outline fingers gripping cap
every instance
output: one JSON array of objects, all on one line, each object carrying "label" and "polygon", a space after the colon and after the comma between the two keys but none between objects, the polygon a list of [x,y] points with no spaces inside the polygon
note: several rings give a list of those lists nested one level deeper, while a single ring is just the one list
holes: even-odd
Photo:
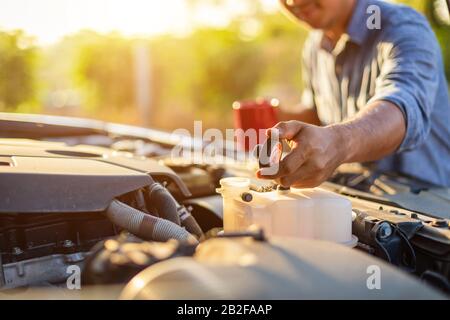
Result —
[{"label": "fingers gripping cap", "polygon": [[280,161],[282,156],[283,148],[282,142],[278,139],[274,139],[273,137],[269,137],[262,146],[261,144],[257,153],[257,155],[260,168],[266,168],[271,167],[275,165],[278,165]]}]

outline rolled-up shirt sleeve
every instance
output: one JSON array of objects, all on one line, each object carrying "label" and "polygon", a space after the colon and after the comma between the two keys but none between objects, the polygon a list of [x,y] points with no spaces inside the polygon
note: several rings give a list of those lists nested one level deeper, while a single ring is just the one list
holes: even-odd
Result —
[{"label": "rolled-up shirt sleeve", "polygon": [[437,94],[439,83],[438,61],[439,55],[439,46],[435,37],[427,22],[422,21],[399,24],[388,34],[385,40],[380,43],[381,74],[376,81],[375,95],[370,99],[369,103],[381,100],[390,102],[399,107],[405,118],[407,128],[405,137],[397,153],[415,149],[425,141],[430,132],[431,127],[430,118]]}]

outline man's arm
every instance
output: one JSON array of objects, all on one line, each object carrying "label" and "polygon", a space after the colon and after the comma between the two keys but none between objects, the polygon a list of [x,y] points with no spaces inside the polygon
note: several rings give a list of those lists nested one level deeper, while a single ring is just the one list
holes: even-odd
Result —
[{"label": "man's arm", "polygon": [[267,132],[271,136],[274,130],[278,130],[279,138],[289,140],[292,150],[280,163],[278,173],[274,175],[266,175],[267,170],[263,169],[258,172],[258,177],[266,179],[274,179],[284,186],[292,186],[305,188],[318,186],[328,178],[340,164],[351,162],[360,162],[378,160],[396,151],[401,144],[405,136],[406,128],[405,118],[399,108],[390,102],[376,101],[369,105],[353,119],[346,122],[325,127],[320,127],[297,121],[282,122]]},{"label": "man's arm", "polygon": [[341,145],[345,154],[344,163],[374,161],[379,160],[393,153],[399,148],[405,137],[406,133],[406,122],[402,112],[397,106],[390,102],[386,101],[375,101],[362,110],[355,118],[341,124],[331,126],[330,128],[336,131],[336,134],[340,136]]}]

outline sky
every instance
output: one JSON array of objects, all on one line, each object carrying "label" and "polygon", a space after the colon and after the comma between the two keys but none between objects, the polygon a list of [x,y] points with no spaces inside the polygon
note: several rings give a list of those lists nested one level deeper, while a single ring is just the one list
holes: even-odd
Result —
[{"label": "sky", "polygon": [[[25,30],[27,34],[34,36],[39,44],[44,45],[52,44],[65,35],[74,33],[82,29],[90,29],[100,32],[118,31],[125,35],[134,36],[149,36],[164,33],[183,33],[190,29],[194,21],[214,25],[226,24],[228,17],[242,9],[243,2],[239,0],[231,0],[225,10],[200,10],[194,15],[189,11],[185,0],[0,0],[0,30],[9,30],[20,29]],[[277,0],[259,0],[270,10],[276,6]]]}]

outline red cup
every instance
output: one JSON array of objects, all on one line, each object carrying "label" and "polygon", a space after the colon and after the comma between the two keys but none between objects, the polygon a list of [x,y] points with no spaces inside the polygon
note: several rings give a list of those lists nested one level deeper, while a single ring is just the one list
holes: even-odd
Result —
[{"label": "red cup", "polygon": [[[234,121],[235,129],[237,129],[236,136],[238,144],[246,151],[251,151],[259,144],[263,143],[265,138],[262,133],[267,129],[271,128],[278,123],[278,113],[279,101],[276,99],[255,99],[257,100],[238,101],[233,103],[234,115]],[[256,140],[249,129],[256,132]]]}]

